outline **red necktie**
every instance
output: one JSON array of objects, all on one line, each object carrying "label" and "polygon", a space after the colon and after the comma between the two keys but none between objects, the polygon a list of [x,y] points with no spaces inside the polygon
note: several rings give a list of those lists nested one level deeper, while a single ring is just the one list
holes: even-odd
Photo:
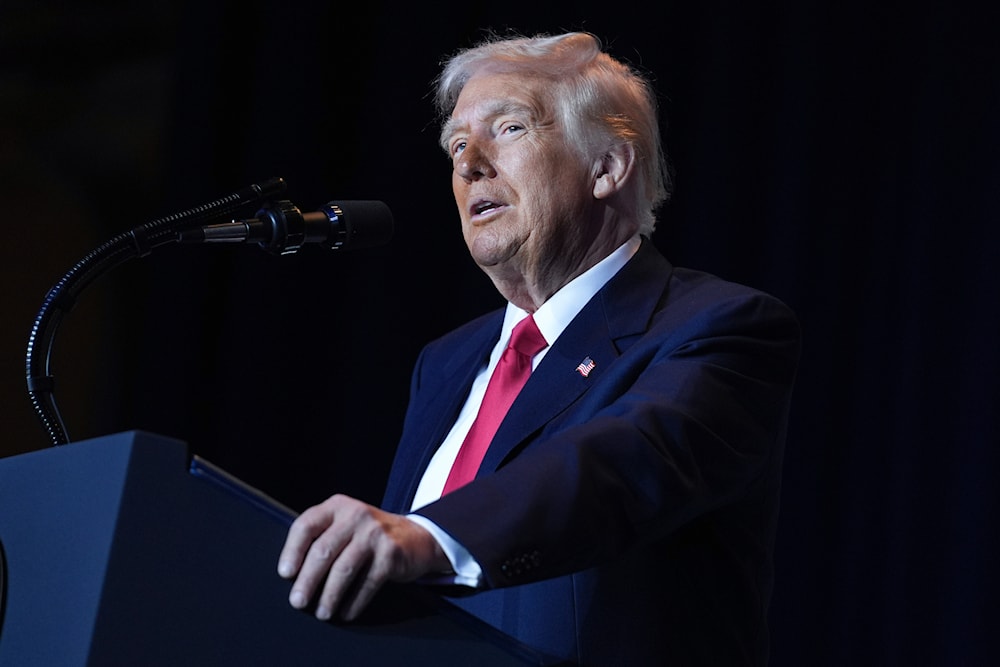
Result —
[{"label": "red necktie", "polygon": [[513,401],[530,374],[534,355],[546,347],[547,343],[530,314],[514,327],[511,339],[489,381],[479,412],[462,445],[444,486],[443,494],[447,494],[474,479],[492,439]]}]

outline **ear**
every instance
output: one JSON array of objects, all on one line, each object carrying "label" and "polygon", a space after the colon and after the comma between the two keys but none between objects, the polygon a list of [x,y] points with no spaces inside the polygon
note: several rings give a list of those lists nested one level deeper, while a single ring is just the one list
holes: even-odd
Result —
[{"label": "ear", "polygon": [[605,199],[622,190],[634,169],[636,159],[634,147],[629,143],[620,143],[610,148],[595,166],[595,179],[593,189],[593,194],[596,199]]}]

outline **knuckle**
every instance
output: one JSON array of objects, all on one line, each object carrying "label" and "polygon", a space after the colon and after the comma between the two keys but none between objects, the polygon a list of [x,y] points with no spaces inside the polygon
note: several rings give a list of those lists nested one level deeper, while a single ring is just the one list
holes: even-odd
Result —
[{"label": "knuckle", "polygon": [[309,554],[314,559],[324,562],[331,560],[336,552],[335,546],[327,535],[315,540],[310,547]]},{"label": "knuckle", "polygon": [[349,562],[345,562],[345,559],[340,559],[334,563],[330,571],[335,575],[341,578],[347,579],[353,576],[355,572],[355,567],[353,563]]}]

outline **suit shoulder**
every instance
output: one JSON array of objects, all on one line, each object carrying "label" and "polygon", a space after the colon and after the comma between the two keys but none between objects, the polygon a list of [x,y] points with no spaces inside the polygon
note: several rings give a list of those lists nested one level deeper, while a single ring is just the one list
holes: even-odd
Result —
[{"label": "suit shoulder", "polygon": [[705,307],[714,304],[734,304],[742,302],[757,303],[779,311],[783,311],[789,316],[795,318],[794,312],[788,305],[778,298],[759,289],[721,278],[713,274],[689,268],[674,267],[669,287],[672,298],[679,301],[694,301]]},{"label": "suit shoulder", "polygon": [[675,267],[668,287],[668,297],[654,318],[653,329],[675,336],[699,338],[706,335],[727,335],[750,336],[781,340],[797,345],[802,336],[801,325],[795,313],[786,303],[769,293],[701,271]]}]

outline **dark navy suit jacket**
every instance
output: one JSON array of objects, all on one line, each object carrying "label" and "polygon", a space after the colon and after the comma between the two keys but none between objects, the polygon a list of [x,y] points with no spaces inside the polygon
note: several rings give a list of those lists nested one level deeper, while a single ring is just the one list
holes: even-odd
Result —
[{"label": "dark navy suit jacket", "polygon": [[[646,239],[636,254],[589,302],[556,341],[531,376],[496,435],[474,482],[419,510],[467,547],[482,566],[487,590],[449,600],[508,634],[550,655],[587,665],[764,665],[768,650],[767,609],[773,578],[772,555],[787,412],[799,354],[799,325],[787,306],[770,296],[699,272],[672,267]],[[428,345],[420,355],[412,379],[410,403],[383,504],[390,511],[407,512],[425,467],[455,420],[476,375],[500,335],[502,309],[475,320]],[[596,364],[587,376],[576,369],[587,358]]]}]

